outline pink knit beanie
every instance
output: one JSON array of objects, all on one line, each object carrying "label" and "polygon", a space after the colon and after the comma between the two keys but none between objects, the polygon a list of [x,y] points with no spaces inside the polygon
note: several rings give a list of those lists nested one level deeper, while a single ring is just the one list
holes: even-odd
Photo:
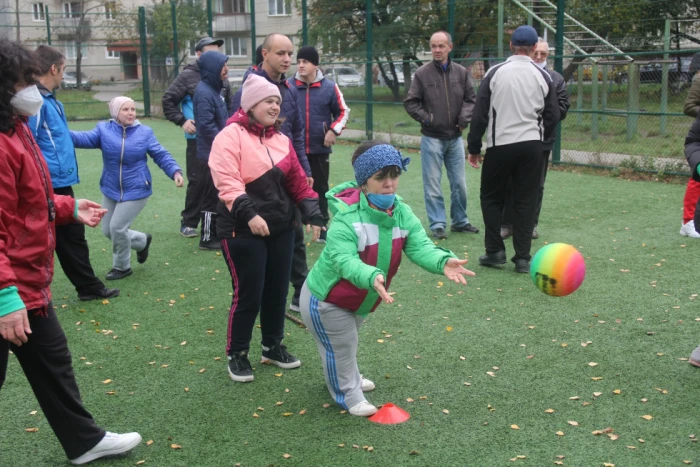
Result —
[{"label": "pink knit beanie", "polygon": [[243,86],[241,101],[241,107],[246,113],[257,104],[268,97],[275,96],[281,100],[281,95],[278,87],[259,75],[250,74],[244,83]]},{"label": "pink knit beanie", "polygon": [[112,99],[109,104],[109,108],[110,114],[113,119],[118,120],[118,115],[121,108],[125,103],[130,102],[135,102],[131,98],[124,96],[119,96]]}]

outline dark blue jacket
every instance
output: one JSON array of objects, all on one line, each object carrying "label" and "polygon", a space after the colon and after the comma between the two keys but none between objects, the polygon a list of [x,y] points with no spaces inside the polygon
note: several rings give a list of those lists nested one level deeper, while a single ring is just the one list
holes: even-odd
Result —
[{"label": "dark blue jacket", "polygon": [[[274,82],[262,68],[262,66],[252,66],[247,71],[243,79],[243,83],[251,73],[253,73],[263,77],[273,84],[278,85],[282,99],[282,103],[280,111],[280,118],[286,119],[279,131],[291,140],[300,163],[307,177],[311,177],[311,169],[306,154],[306,149],[304,139],[304,124],[301,115],[296,88],[288,83],[284,74],[279,82]],[[235,113],[240,107],[243,86],[241,86],[232,99],[232,103],[231,108]]]},{"label": "dark blue jacket", "polygon": [[93,130],[76,132],[70,132],[75,147],[87,149],[102,149],[103,169],[100,181],[100,189],[107,198],[118,202],[142,199],[148,197],[152,194],[152,179],[147,162],[147,155],[151,156],[155,162],[169,178],[173,179],[176,172],[182,173],[181,169],[169,153],[157,140],[152,129],[136,121],[131,126],[125,127],[113,120],[105,122],[99,122]]},{"label": "dark blue jacket", "polygon": [[221,76],[221,71],[228,58],[227,56],[215,51],[209,51],[202,54],[198,61],[201,79],[195,90],[194,97],[194,118],[197,130],[196,139],[197,157],[201,160],[208,160],[214,138],[226,125],[229,114],[226,104],[221,92],[224,86]]},{"label": "dark blue jacket", "polygon": [[298,78],[298,74],[287,81],[289,85],[296,88],[298,93],[298,101],[305,129],[305,145],[307,154],[323,155],[332,153],[332,148],[324,146],[325,136],[328,130],[334,131],[336,135],[340,135],[348,120],[350,110],[345,103],[342,93],[335,82],[325,78],[321,71],[317,69],[317,75],[312,83],[308,84]]},{"label": "dark blue jacket", "polygon": [[78,167],[75,150],[70,134],[63,106],[48,89],[40,85],[39,86],[44,102],[38,115],[29,118],[28,125],[39,147],[48,166],[53,187],[58,188],[69,187],[79,183]]}]

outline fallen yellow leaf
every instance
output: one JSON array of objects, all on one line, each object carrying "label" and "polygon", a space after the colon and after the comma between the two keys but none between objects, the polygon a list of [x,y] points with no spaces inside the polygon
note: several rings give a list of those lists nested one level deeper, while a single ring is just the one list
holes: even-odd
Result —
[{"label": "fallen yellow leaf", "polygon": [[554,433],[558,436],[563,436],[565,435],[564,432],[560,431],[556,431],[558,432]]},{"label": "fallen yellow leaf", "polygon": [[646,420],[652,420],[653,418],[653,416],[649,415],[644,415],[640,418],[642,418]]},{"label": "fallen yellow leaf", "polygon": [[579,426],[578,422],[574,421],[568,421],[567,423],[572,426]]},{"label": "fallen yellow leaf", "polygon": [[621,390],[619,389],[615,389],[614,391],[613,389],[613,394],[619,395],[620,393],[621,395]]},{"label": "fallen yellow leaf", "polygon": [[515,424],[511,424],[513,425],[510,425],[510,428],[514,430],[520,430],[519,426]]},{"label": "fallen yellow leaf", "polygon": [[107,379],[101,382],[104,384],[108,384],[112,382],[112,380],[111,379]]},{"label": "fallen yellow leaf", "polygon": [[549,413],[550,414],[555,412],[555,410],[550,408],[548,409],[547,410],[546,408],[545,413]]},{"label": "fallen yellow leaf", "polygon": [[182,446],[178,444],[173,444],[175,443],[171,444],[171,449],[182,449]]},{"label": "fallen yellow leaf", "polygon": [[292,458],[291,457],[291,455],[287,453],[284,453],[282,457],[286,459]]},{"label": "fallen yellow leaf", "polygon": [[35,433],[39,431],[39,428],[28,428],[24,430],[27,432],[30,433]]},{"label": "fallen yellow leaf", "polygon": [[146,443],[147,446],[149,446],[153,444],[155,442],[152,440],[148,440]]}]

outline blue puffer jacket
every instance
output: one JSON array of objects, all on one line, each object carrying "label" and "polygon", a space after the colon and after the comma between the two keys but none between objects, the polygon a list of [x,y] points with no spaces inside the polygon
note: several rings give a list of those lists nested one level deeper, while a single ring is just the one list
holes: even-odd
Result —
[{"label": "blue puffer jacket", "polygon": [[36,116],[29,118],[28,125],[47,163],[50,173],[53,188],[60,188],[69,187],[79,183],[79,177],[75,149],[70,135],[63,105],[55,97],[49,90],[42,86],[38,85],[44,101],[40,113]]},{"label": "blue puffer jacket", "polygon": [[[307,153],[304,141],[304,123],[302,118],[298,100],[298,96],[296,87],[289,84],[284,74],[278,82],[273,81],[263,69],[262,66],[258,67],[254,66],[249,68],[244,76],[243,83],[251,73],[259,75],[278,87],[282,98],[282,103],[280,111],[280,117],[285,119],[279,131],[291,140],[299,161],[307,176],[311,178],[311,169],[306,155]],[[240,107],[243,86],[241,86],[232,99],[231,107],[235,113]],[[231,124],[231,118],[227,123]]]},{"label": "blue puffer jacket", "polygon": [[227,56],[215,51],[209,51],[202,54],[198,61],[201,79],[195,90],[194,97],[194,117],[197,130],[196,136],[197,144],[197,157],[201,160],[208,161],[214,137],[226,126],[226,122],[229,116],[228,109],[221,93],[224,85],[221,79],[221,71],[228,58]]},{"label": "blue puffer jacket", "polygon": [[173,179],[175,174],[182,171],[170,154],[157,140],[151,128],[135,121],[133,125],[125,127],[113,120],[106,122],[99,122],[93,130],[80,132],[74,131],[70,132],[75,147],[87,149],[102,149],[103,169],[100,181],[100,189],[106,197],[119,202],[136,200],[148,197],[152,194],[152,180],[147,161],[147,155],[151,156],[155,162],[165,173],[169,178]]},{"label": "blue puffer jacket", "polygon": [[342,93],[335,82],[325,78],[322,71],[318,70],[313,83],[308,84],[301,80],[298,74],[288,80],[289,85],[296,88],[298,93],[298,101],[305,129],[305,145],[307,154],[317,155],[328,154],[332,153],[332,148],[323,146],[327,130],[332,130],[336,135],[340,135],[347,123],[350,111],[346,104]]}]

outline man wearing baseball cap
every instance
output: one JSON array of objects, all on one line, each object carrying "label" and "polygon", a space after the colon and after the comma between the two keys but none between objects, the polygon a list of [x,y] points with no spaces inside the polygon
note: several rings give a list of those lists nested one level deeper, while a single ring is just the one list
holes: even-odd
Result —
[{"label": "man wearing baseball cap", "polygon": [[[480,84],[468,137],[468,163],[475,168],[479,168],[479,163],[483,161],[480,192],[481,204],[485,227],[485,242],[486,254],[479,257],[479,263],[483,266],[497,266],[506,263],[505,245],[500,235],[501,218],[504,206],[506,186],[511,178],[515,203],[513,217],[513,237],[515,272],[529,273],[530,252],[542,171],[543,157],[542,141],[550,137],[559,119],[559,112],[556,90],[550,75],[532,60],[539,35],[533,27],[523,25],[517,28],[512,35],[510,45],[513,55],[504,62],[490,68]],[[485,132],[487,136],[486,158],[481,157],[482,138]]]},{"label": "man wearing baseball cap", "polygon": [[[201,185],[202,169],[200,160],[196,157],[196,130],[193,106],[194,92],[200,80],[199,60],[185,66],[164,94],[162,100],[163,112],[166,118],[183,129],[187,144],[186,149],[186,169],[188,182],[184,209],[181,213],[181,222],[180,233],[185,237],[197,237],[196,229],[199,223],[202,200],[201,191]],[[223,44],[224,40],[204,37],[195,44],[195,52],[198,59],[205,51],[218,51]],[[228,108],[231,100],[231,89],[228,80],[224,80],[222,94]],[[205,245],[217,249],[219,242],[212,242]]]}]

